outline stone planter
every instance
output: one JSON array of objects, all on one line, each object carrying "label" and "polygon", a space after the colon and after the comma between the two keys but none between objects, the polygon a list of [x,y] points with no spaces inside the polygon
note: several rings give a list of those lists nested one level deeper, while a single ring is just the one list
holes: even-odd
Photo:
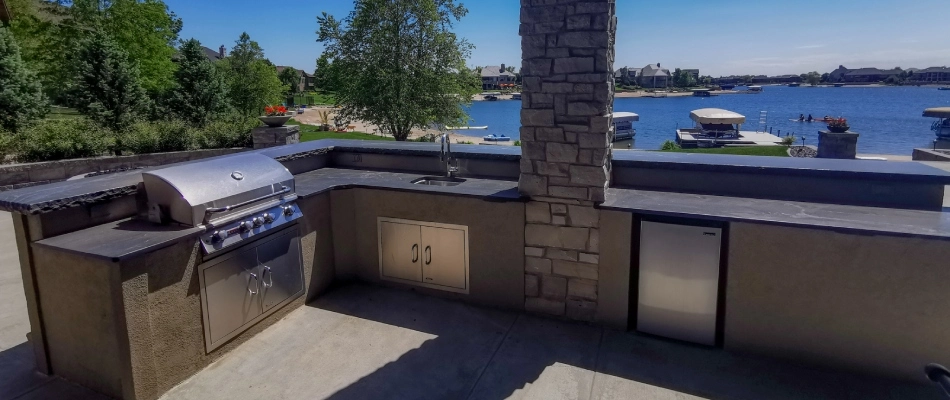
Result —
[{"label": "stone planter", "polygon": [[843,126],[839,127],[835,126],[829,126],[831,125],[827,126],[828,130],[833,133],[846,133],[851,128],[848,126]]},{"label": "stone planter", "polygon": [[262,116],[258,117],[261,121],[270,127],[280,127],[287,123],[295,115],[292,113],[287,113],[287,115],[281,116]]}]

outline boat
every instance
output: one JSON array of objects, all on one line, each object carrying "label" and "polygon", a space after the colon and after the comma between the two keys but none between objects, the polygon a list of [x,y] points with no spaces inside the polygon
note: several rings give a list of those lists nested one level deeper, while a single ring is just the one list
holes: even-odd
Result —
[{"label": "boat", "polygon": [[520,93],[512,93],[512,100],[522,100],[522,94]]},{"label": "boat", "polygon": [[696,97],[711,97],[716,95],[713,95],[710,89],[692,89],[693,96]]},{"label": "boat", "polygon": [[950,87],[944,86],[946,87],[939,87],[936,89],[941,90],[950,90]]},{"label": "boat", "polygon": [[802,85],[799,83],[790,83],[786,85],[789,87],[799,87]]},{"label": "boat", "polygon": [[493,95],[485,95],[483,96],[486,101],[496,101],[500,99],[497,96]]},{"label": "boat", "polygon": [[727,110],[712,108],[705,108],[692,111],[689,116],[695,123],[694,128],[676,129],[676,140],[679,145],[685,148],[706,147],[717,147],[725,145],[766,145],[771,146],[781,143],[781,138],[765,132],[742,131],[740,126],[746,122],[746,116]]},{"label": "boat", "polygon": [[482,137],[483,140],[488,141],[495,142],[499,142],[510,141],[511,139],[512,138],[506,136],[506,135],[495,136],[494,134],[490,134]]},{"label": "boat", "polygon": [[833,86],[837,88],[843,87],[845,85],[842,83],[835,83]]},{"label": "boat", "polygon": [[950,107],[938,107],[934,108],[929,108],[924,110],[923,117],[936,118],[938,119],[931,125],[931,130],[935,132],[937,139],[934,147],[944,149],[950,148]]},{"label": "boat", "polygon": [[445,127],[445,129],[450,130],[483,130],[488,129],[488,126],[466,126],[464,127]]},{"label": "boat", "polygon": [[753,86],[748,86],[747,92],[754,93],[760,93],[763,91],[763,87],[762,86],[752,85]]},{"label": "boat", "polygon": [[720,87],[721,90],[733,90],[736,86],[737,85],[731,84],[724,84],[720,85]]},{"label": "boat", "polygon": [[612,147],[616,149],[632,149],[634,144],[634,140],[636,133],[632,123],[638,121],[639,121],[639,115],[631,112],[613,112],[612,116],[614,131],[613,143]]}]

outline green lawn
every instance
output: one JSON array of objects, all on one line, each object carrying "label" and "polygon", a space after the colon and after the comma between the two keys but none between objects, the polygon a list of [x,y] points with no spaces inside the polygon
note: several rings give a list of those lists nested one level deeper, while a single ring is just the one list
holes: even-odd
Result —
[{"label": "green lawn", "polygon": [[787,146],[751,146],[749,147],[733,147],[711,148],[680,149],[672,150],[660,150],[668,152],[691,153],[718,154],[746,155],[757,156],[765,156],[788,157]]},{"label": "green lawn", "polygon": [[294,120],[289,120],[286,125],[299,125],[301,128],[301,141],[310,141],[324,139],[343,139],[366,140],[383,140],[390,141],[394,140],[391,136],[387,137],[361,132],[335,132],[319,131],[317,126],[301,124]]}]

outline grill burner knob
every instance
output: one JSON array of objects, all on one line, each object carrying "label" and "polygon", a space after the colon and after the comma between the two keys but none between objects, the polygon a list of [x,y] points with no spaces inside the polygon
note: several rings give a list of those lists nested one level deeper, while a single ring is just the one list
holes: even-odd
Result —
[{"label": "grill burner knob", "polygon": [[259,227],[263,225],[264,221],[264,219],[260,217],[256,217],[252,219],[253,225],[255,227]]},{"label": "grill burner knob", "polygon": [[254,223],[250,221],[245,221],[240,223],[239,227],[240,227],[241,232],[247,232],[251,230],[254,226]]},{"label": "grill burner knob", "polygon": [[216,231],[211,235],[210,239],[212,243],[216,243],[220,242],[226,238],[227,236],[227,232],[223,231]]},{"label": "grill burner knob", "polygon": [[270,223],[274,221],[274,218],[272,214],[268,213],[264,213],[262,216],[264,223]]},{"label": "grill burner knob", "polygon": [[292,205],[288,205],[283,207],[283,213],[285,216],[289,216],[293,215],[295,211],[293,206]]}]

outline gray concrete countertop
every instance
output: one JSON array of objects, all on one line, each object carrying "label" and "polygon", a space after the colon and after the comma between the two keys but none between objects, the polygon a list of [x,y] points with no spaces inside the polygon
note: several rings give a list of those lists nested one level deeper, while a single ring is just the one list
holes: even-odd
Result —
[{"label": "gray concrete countertop", "polygon": [[950,239],[950,212],[925,211],[786,201],[653,191],[619,188],[612,188],[606,192],[606,200],[599,208],[644,214],[717,220],[773,224],[811,228],[914,237],[926,237]]},{"label": "gray concrete countertop", "polygon": [[359,188],[390,189],[394,190],[477,197],[489,200],[508,201],[520,199],[517,181],[511,181],[488,179],[464,178],[466,181],[456,186],[435,186],[412,184],[411,181],[426,176],[418,174],[331,168],[325,168],[304,173],[295,176],[296,193],[301,197],[307,197],[334,189]]},{"label": "gray concrete countertop", "polygon": [[918,162],[885,162],[873,160],[849,160],[806,158],[752,156],[648,151],[613,151],[613,167],[627,168],[631,167],[645,168],[681,169],[699,173],[706,171],[726,171],[730,172],[753,171],[760,174],[815,176],[834,178],[872,178],[878,180],[894,180],[937,183],[950,185],[950,173]]},{"label": "gray concrete countertop", "polygon": [[[134,218],[121,220],[37,241],[34,245],[109,260],[116,262],[157,249],[169,246],[179,241],[195,238],[205,229],[172,225],[158,225]],[[368,188],[433,193],[431,194],[464,196],[482,198],[489,201],[521,201],[517,190],[518,182],[510,181],[468,178],[461,185],[445,187],[413,184],[409,182],[426,175],[325,168],[294,176],[296,192],[302,199],[335,189],[356,188]]]}]

